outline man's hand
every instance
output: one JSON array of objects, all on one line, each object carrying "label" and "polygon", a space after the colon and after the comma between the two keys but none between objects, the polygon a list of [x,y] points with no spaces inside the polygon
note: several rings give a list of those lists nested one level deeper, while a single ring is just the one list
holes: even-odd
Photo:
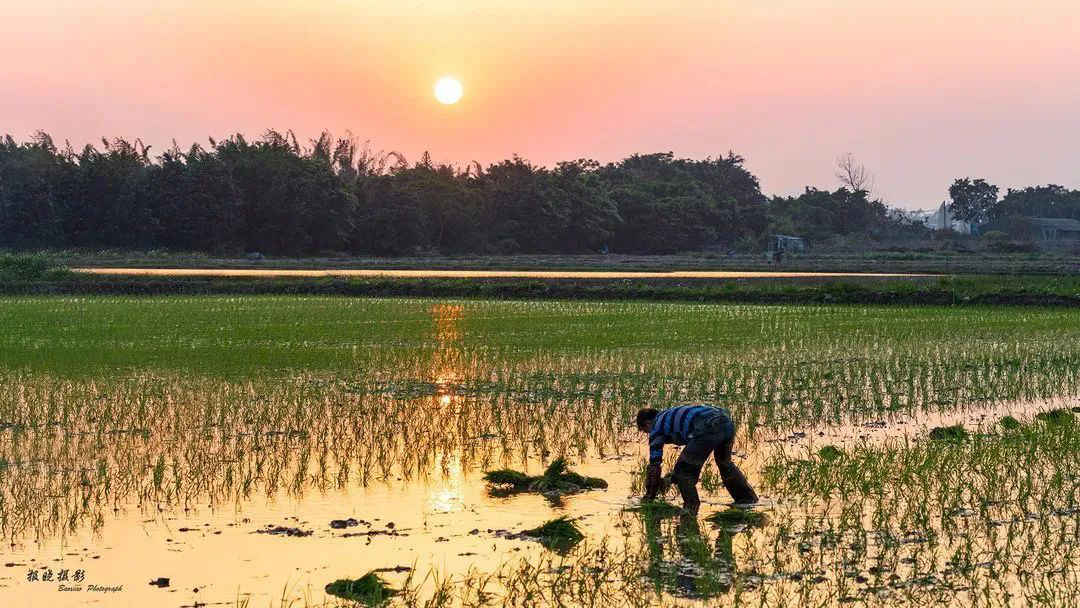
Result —
[{"label": "man's hand", "polygon": [[645,492],[643,500],[654,500],[660,489],[662,484],[661,471],[661,463],[658,461],[649,463],[646,471]]}]

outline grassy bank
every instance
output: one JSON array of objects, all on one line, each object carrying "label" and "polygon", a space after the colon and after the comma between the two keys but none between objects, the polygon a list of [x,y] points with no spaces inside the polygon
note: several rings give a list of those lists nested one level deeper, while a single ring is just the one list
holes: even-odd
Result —
[{"label": "grassy bank", "polygon": [[447,279],[425,278],[317,278],[131,277],[62,273],[55,276],[21,280],[0,280],[0,295],[213,295],[322,295],[380,297],[427,297],[497,299],[594,300],[625,300],[792,304],[992,305],[1080,307],[1080,277],[953,277],[910,279],[878,279],[860,278],[830,279],[646,279]]},{"label": "grassy bank", "polygon": [[[774,304],[994,305],[1080,307],[1080,274],[1040,275],[951,275],[932,277],[824,277],[668,278],[531,278],[367,277],[147,276],[96,274],[71,271],[61,258],[38,255],[4,255],[0,255],[0,295],[304,295],[374,297],[419,297],[493,299],[681,301]],[[167,267],[168,259],[147,258],[136,260],[112,258],[137,267]],[[554,259],[532,258],[525,268],[570,269]],[[346,265],[306,260],[307,268],[343,269]],[[195,263],[200,258],[185,258],[171,267],[212,267],[216,265]],[[365,268],[389,268],[384,262],[368,261]],[[679,257],[663,258],[672,263],[663,270],[680,267]],[[629,266],[607,265],[604,270],[631,270]],[[467,262],[456,269],[484,269]],[[426,269],[441,269],[444,265],[429,261]],[[407,268],[412,264],[404,263],[396,267]],[[502,269],[514,267],[509,262]]]},{"label": "grassy bank", "polygon": [[391,258],[371,258],[340,256],[305,258],[281,258],[269,257],[255,261],[242,256],[234,257],[159,251],[140,252],[118,251],[47,251],[48,256],[66,265],[74,267],[211,268],[328,269],[371,268],[460,270],[468,269],[543,270],[710,270],[755,271],[781,270],[803,272],[868,272],[999,275],[1019,274],[1068,275],[1080,272],[1080,255],[1069,249],[1030,253],[1004,253],[985,250],[956,249],[939,246],[935,248],[900,248],[870,251],[818,250],[788,256],[782,265],[770,264],[761,253],[741,253],[729,255],[723,252],[709,252],[668,255],[550,255],[422,256]]}]

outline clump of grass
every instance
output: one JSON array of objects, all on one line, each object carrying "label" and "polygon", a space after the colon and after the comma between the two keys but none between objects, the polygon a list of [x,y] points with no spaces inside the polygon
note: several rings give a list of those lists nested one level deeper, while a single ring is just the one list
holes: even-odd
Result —
[{"label": "clump of grass", "polygon": [[591,489],[607,488],[608,483],[604,480],[599,478],[583,476],[569,469],[569,465],[565,458],[560,457],[550,463],[543,473],[538,476],[530,476],[515,470],[504,469],[485,472],[484,480],[493,485],[504,487],[515,492],[568,493]]},{"label": "clump of grass", "polygon": [[952,425],[943,427],[936,427],[930,431],[929,435],[930,439],[934,440],[961,441],[965,439],[969,436],[969,432],[961,425]]},{"label": "clump of grass", "polygon": [[1050,424],[1056,424],[1071,423],[1075,417],[1074,413],[1070,410],[1065,408],[1060,408],[1036,414],[1037,419]]},{"label": "clump of grass", "polygon": [[538,527],[521,531],[522,536],[536,538],[544,546],[552,549],[561,550],[571,547],[584,539],[584,535],[573,520],[565,516],[562,516],[546,522]]},{"label": "clump of grass", "polygon": [[646,500],[635,506],[629,507],[625,510],[640,513],[648,517],[669,517],[682,513],[683,509],[664,500],[660,499],[654,500]]},{"label": "clump of grass", "polygon": [[357,579],[340,579],[325,586],[326,593],[345,599],[355,601],[368,606],[379,606],[387,602],[397,592],[389,587],[375,572],[370,572]]},{"label": "clump of grass", "polygon": [[1006,415],[1000,419],[999,423],[1001,427],[1008,431],[1012,431],[1021,428],[1022,424],[1014,417],[1009,415]]},{"label": "clump of grass", "polygon": [[766,519],[765,515],[758,511],[736,507],[717,512],[711,515],[706,519],[713,523],[728,528],[739,526],[755,527],[764,524]]},{"label": "clump of grass", "polygon": [[820,459],[826,461],[832,461],[844,456],[844,452],[838,448],[832,445],[826,445],[819,450],[817,454]]}]

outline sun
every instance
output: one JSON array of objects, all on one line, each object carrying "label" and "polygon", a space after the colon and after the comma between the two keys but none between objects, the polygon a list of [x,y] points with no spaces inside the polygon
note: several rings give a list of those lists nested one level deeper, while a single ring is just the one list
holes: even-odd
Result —
[{"label": "sun", "polygon": [[436,81],[433,88],[435,98],[441,103],[445,105],[451,105],[457,103],[461,98],[463,94],[463,87],[459,80],[453,77],[445,76]]}]

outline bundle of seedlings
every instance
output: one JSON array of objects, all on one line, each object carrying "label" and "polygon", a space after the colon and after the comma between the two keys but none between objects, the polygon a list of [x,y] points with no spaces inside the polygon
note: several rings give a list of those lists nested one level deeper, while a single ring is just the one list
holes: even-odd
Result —
[{"label": "bundle of seedlings", "polygon": [[484,474],[484,480],[490,484],[512,492],[526,492],[553,493],[557,494],[578,492],[582,490],[607,488],[608,484],[605,480],[599,478],[583,476],[569,469],[569,465],[565,458],[560,457],[550,463],[543,473],[538,476],[531,476],[515,470],[505,469],[489,471]]},{"label": "bundle of seedlings", "polygon": [[937,441],[962,441],[968,438],[970,434],[964,426],[958,424],[954,425],[941,427],[936,427],[931,430],[929,434],[929,439]]},{"label": "bundle of seedlings", "polygon": [[668,517],[681,514],[685,512],[682,508],[671,503],[661,498],[649,500],[643,500],[638,504],[624,509],[627,511],[640,513],[646,517]]},{"label": "bundle of seedlings", "polygon": [[1075,412],[1080,411],[1080,408],[1075,408],[1069,409],[1063,408],[1059,408],[1035,414],[1035,418],[1040,421],[1051,424],[1069,424],[1073,422],[1075,418]]},{"label": "bundle of seedlings", "polygon": [[370,572],[357,579],[340,579],[325,586],[326,593],[348,600],[354,601],[367,606],[380,606],[386,603],[397,592],[389,587],[375,572]]},{"label": "bundle of seedlings", "polygon": [[560,551],[568,549],[584,539],[584,536],[572,519],[562,516],[547,522],[536,528],[524,530],[519,535],[537,539],[542,545],[550,549]]},{"label": "bundle of seedlings", "polygon": [[706,518],[707,520],[717,525],[727,529],[745,527],[758,527],[764,524],[766,520],[765,514],[751,509],[737,507],[733,507],[714,513]]}]

